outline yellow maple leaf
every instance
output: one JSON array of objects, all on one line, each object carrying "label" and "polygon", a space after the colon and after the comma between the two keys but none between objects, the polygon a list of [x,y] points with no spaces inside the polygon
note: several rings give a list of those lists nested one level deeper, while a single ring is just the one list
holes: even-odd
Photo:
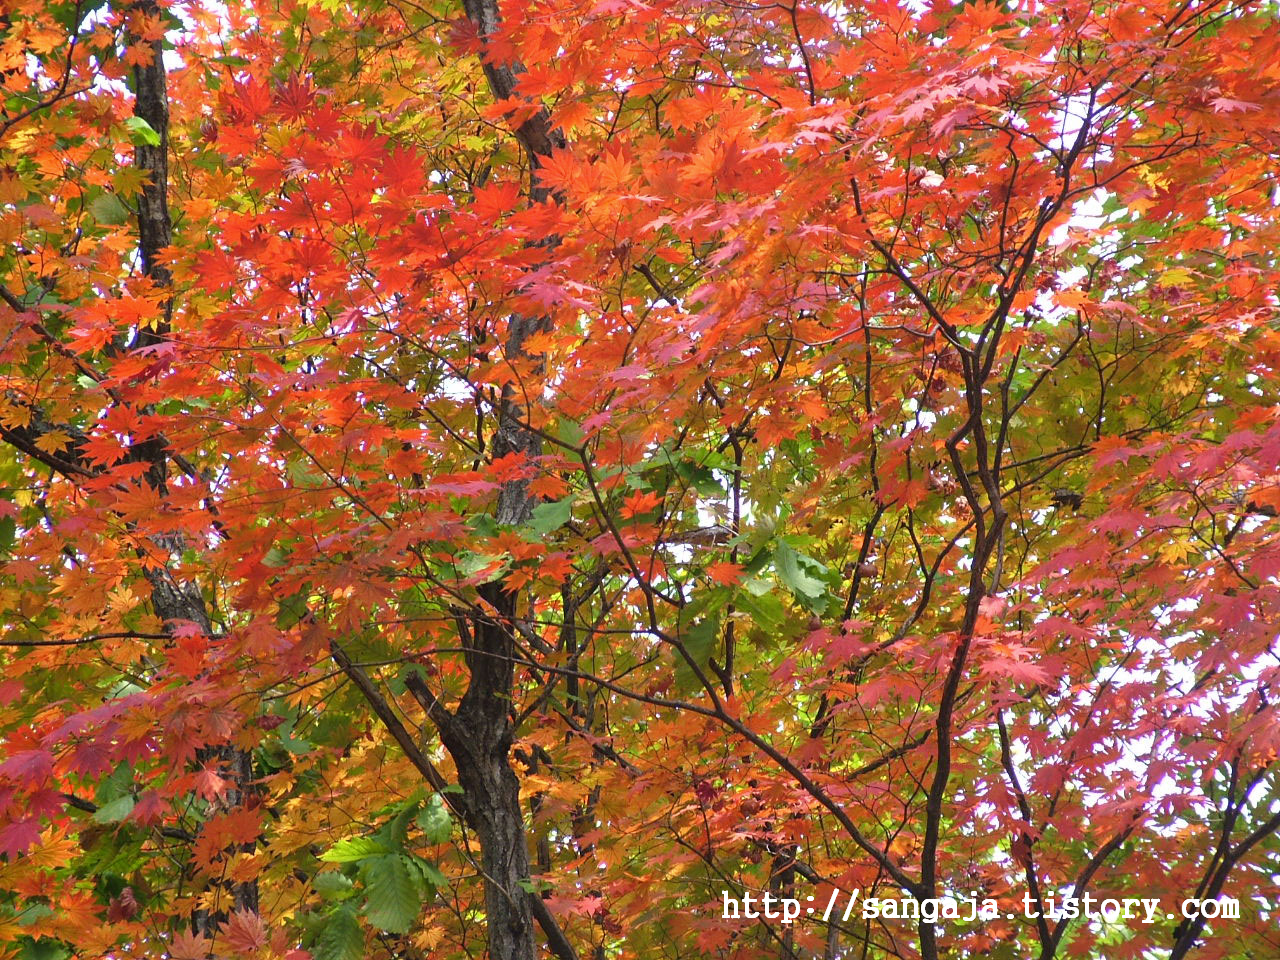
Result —
[{"label": "yellow maple leaf", "polygon": [[59,430],[49,430],[36,438],[35,445],[41,450],[47,453],[57,453],[67,446],[71,438],[66,432]]},{"label": "yellow maple leaf", "polygon": [[25,855],[23,862],[33,868],[55,869],[64,866],[72,861],[74,854],[80,851],[79,843],[69,838],[61,831],[56,831],[51,828],[42,834],[40,844]]}]

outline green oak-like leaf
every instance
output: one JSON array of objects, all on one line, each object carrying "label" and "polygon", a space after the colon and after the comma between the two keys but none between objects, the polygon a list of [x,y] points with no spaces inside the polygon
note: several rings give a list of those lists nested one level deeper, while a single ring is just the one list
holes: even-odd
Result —
[{"label": "green oak-like leaf", "polygon": [[368,837],[351,837],[340,841],[331,848],[318,856],[321,861],[332,863],[349,863],[361,861],[371,857],[386,854],[392,852],[379,840]]},{"label": "green oak-like leaf", "polygon": [[367,896],[364,913],[373,925],[386,932],[403,934],[408,932],[420,913],[422,902],[420,886],[412,872],[409,859],[396,853],[370,858],[363,866]]},{"label": "green oak-like leaf", "polygon": [[344,906],[334,911],[328,918],[317,940],[316,960],[363,960],[366,939],[352,908]]}]

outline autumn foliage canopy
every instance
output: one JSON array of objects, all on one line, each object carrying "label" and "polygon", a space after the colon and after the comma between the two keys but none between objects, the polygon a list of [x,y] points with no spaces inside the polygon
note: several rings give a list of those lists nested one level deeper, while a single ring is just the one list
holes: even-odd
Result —
[{"label": "autumn foliage canopy", "polygon": [[[751,958],[1275,958],[1280,953],[1280,15],[1274,3],[1189,0],[818,2],[811,0],[0,0],[0,957],[309,960]],[[1000,915],[969,923],[816,911],[794,923],[724,916],[724,899],[769,893],[820,907],[852,892],[916,903],[949,896],[994,900]],[[1043,907],[1082,894],[1160,899],[1154,922],[1057,917]],[[1184,898],[1236,900],[1238,919],[1182,915]]]}]

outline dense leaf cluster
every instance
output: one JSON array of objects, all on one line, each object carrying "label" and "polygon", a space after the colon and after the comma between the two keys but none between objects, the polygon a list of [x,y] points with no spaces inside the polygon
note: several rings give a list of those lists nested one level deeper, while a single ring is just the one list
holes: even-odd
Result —
[{"label": "dense leaf cluster", "polygon": [[[1276,955],[1280,623],[1280,186],[1280,31],[1275,4],[1110,0],[1016,3],[441,0],[7,0],[0,21],[0,957],[356,958],[993,958],[1262,958]],[[722,916],[723,897],[769,894],[821,905],[856,888],[865,898],[991,898],[1000,918],[972,925],[838,914],[790,925]],[[1022,905],[1085,894],[1159,898],[1169,914],[1149,924],[1037,917]],[[1180,902],[1236,897],[1240,919],[1183,918]]]}]

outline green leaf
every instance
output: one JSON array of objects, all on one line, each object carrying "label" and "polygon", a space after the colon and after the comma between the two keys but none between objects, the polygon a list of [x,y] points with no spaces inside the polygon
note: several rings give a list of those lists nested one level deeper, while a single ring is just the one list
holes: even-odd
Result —
[{"label": "green leaf", "polygon": [[84,21],[106,6],[106,0],[89,0],[89,2],[79,3],[68,2],[58,3],[48,3],[46,9],[64,29],[74,35]]},{"label": "green leaf", "polygon": [[326,483],[326,479],[322,473],[318,471],[310,460],[302,459],[289,460],[287,467],[288,474],[295,485],[302,487],[315,487],[322,486]]},{"label": "green leaf", "polygon": [[716,478],[711,468],[704,463],[688,459],[684,459],[676,462],[674,466],[677,474],[686,486],[692,487],[700,495],[706,497],[718,497],[724,495],[724,490],[722,485]]},{"label": "green leaf", "polygon": [[733,591],[724,587],[715,587],[710,589],[700,590],[688,604],[679,611],[679,631],[683,637],[692,629],[695,621],[702,620],[717,614],[733,598]]},{"label": "green leaf", "polygon": [[683,645],[693,660],[701,666],[707,663],[710,658],[720,631],[720,617],[718,613],[696,623],[685,631],[682,637]]},{"label": "green leaf", "polygon": [[94,800],[100,808],[117,799],[130,795],[134,785],[135,777],[132,763],[121,763],[115,767],[109,775],[100,780],[95,791]]},{"label": "green leaf", "polygon": [[[705,675],[720,631],[720,615],[717,611],[684,629],[681,634],[681,643],[689,657]],[[682,691],[697,690],[702,684],[690,663],[682,656],[676,655],[675,672],[677,684]]]},{"label": "green leaf", "polygon": [[320,855],[319,859],[324,862],[335,863],[351,863],[392,852],[380,841],[370,837],[352,837],[340,841],[331,848]]},{"label": "green leaf", "polygon": [[489,579],[495,579],[503,575],[511,567],[508,554],[487,555],[464,551],[457,557],[455,564],[458,571],[463,577],[471,577],[483,571],[489,571]]},{"label": "green leaf", "polygon": [[567,523],[571,519],[572,511],[573,494],[560,500],[540,504],[533,509],[531,518],[525,526],[537,534],[545,536]]},{"label": "green leaf", "polygon": [[348,907],[341,907],[331,914],[320,933],[317,943],[316,960],[363,960],[365,945],[365,938],[354,912]]},{"label": "green leaf", "polygon": [[410,862],[406,857],[392,854],[369,859],[363,866],[367,895],[364,913],[373,925],[387,932],[402,934],[409,931],[418,917],[422,902],[418,884],[410,871]]},{"label": "green leaf", "polygon": [[278,599],[277,624],[281,629],[288,629],[302,620],[308,612],[309,587],[304,589],[292,595]]},{"label": "green leaf", "polygon": [[434,888],[442,888],[448,886],[448,878],[433,864],[419,857],[413,856],[410,860],[411,865],[415,868],[424,882]]},{"label": "green leaf", "polygon": [[467,524],[477,536],[487,538],[496,536],[502,531],[495,519],[487,513],[479,513],[468,518]]},{"label": "green leaf", "polygon": [[128,221],[130,214],[129,210],[115,193],[104,192],[88,204],[89,210],[97,222],[104,225],[121,225]]},{"label": "green leaf", "polygon": [[802,605],[816,612],[824,608],[827,589],[825,582],[810,574],[806,569],[825,573],[825,568],[816,561],[799,553],[784,541],[778,541],[774,551],[774,563],[779,577]]},{"label": "green leaf", "polygon": [[378,835],[383,839],[387,846],[397,850],[402,849],[406,845],[408,825],[414,818],[419,806],[419,801],[415,800],[402,806],[391,820],[378,831]]},{"label": "green leaf", "polygon": [[[559,439],[567,445],[574,448],[580,447],[584,439],[584,435],[579,423],[567,417],[562,417],[557,421],[556,430]],[[469,149],[485,149],[485,141],[477,137],[470,137],[465,139],[476,143]]]},{"label": "green leaf", "polygon": [[114,686],[106,697],[106,699],[113,700],[118,700],[124,696],[131,696],[134,694],[140,694],[147,688],[134,683],[132,680],[123,680]]},{"label": "green leaf", "polygon": [[21,927],[30,927],[39,921],[54,914],[54,910],[46,904],[40,903],[27,903],[20,911],[15,919]]},{"label": "green leaf", "polygon": [[118,823],[126,819],[135,806],[134,798],[128,795],[124,795],[100,806],[92,816],[93,821],[102,824]]},{"label": "green leaf", "polygon": [[417,814],[416,824],[423,831],[426,841],[431,844],[439,844],[447,842],[452,834],[452,821],[443,801],[439,795],[433,795],[428,801],[423,810]]},{"label": "green leaf", "polygon": [[126,119],[123,123],[128,130],[131,142],[135,145],[146,145],[156,147],[161,146],[161,139],[159,133],[153,129],[147,121],[141,117],[134,116]]},{"label": "green leaf", "polygon": [[317,874],[312,880],[312,888],[327,899],[342,899],[354,889],[354,882],[348,877],[339,871],[327,871]]},{"label": "green leaf", "polygon": [[271,568],[282,568],[288,566],[288,555],[278,547],[272,546],[261,561],[262,565]]},{"label": "green leaf", "polygon": [[735,602],[740,611],[749,615],[755,627],[769,634],[775,632],[785,619],[785,612],[779,599],[773,594],[766,592],[758,593],[750,588],[752,584],[748,583],[748,589],[740,593]]},{"label": "green leaf", "polygon": [[37,940],[25,938],[19,951],[18,956],[19,960],[63,960],[71,956],[71,951],[61,942],[45,936]]}]

